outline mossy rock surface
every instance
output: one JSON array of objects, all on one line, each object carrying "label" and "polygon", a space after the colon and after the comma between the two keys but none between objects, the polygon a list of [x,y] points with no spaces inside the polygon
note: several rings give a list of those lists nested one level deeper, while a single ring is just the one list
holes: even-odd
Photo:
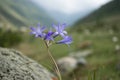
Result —
[{"label": "mossy rock surface", "polygon": [[52,74],[48,71],[42,66],[33,60],[25,56],[20,52],[12,49],[0,48],[0,80],[52,80],[51,75]]}]

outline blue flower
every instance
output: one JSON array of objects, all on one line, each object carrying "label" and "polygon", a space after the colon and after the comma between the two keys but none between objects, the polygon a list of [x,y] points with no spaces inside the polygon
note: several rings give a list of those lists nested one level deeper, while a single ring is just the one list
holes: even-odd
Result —
[{"label": "blue flower", "polygon": [[62,40],[55,42],[58,44],[68,44],[68,45],[72,43],[72,37],[68,36],[65,36]]},{"label": "blue flower", "polygon": [[33,27],[29,28],[31,29],[31,34],[34,34],[36,38],[37,37],[43,38],[45,36],[44,29],[45,31],[45,27],[40,27],[39,23],[37,27],[38,28]]},{"label": "blue flower", "polygon": [[67,33],[64,29],[65,29],[66,25],[67,24],[61,24],[63,25],[58,24],[60,25],[55,25],[53,24],[54,29],[55,27],[56,32],[54,33],[54,37],[58,36],[59,35],[60,35],[64,38]]},{"label": "blue flower", "polygon": [[66,24],[59,25],[61,24],[57,25],[53,25],[53,27],[54,27],[56,31],[54,32],[51,30],[49,30],[45,32],[46,27],[45,29],[45,27],[40,27],[40,24],[38,24],[37,28],[33,27],[29,28],[31,29],[31,34],[34,34],[36,38],[37,37],[43,38],[41,39],[43,40],[48,43],[47,44],[47,45],[51,45],[52,41],[54,42],[54,38],[56,38],[58,36],[62,36],[63,39],[59,41],[55,41],[57,45],[58,44],[67,44],[68,45],[72,43],[72,37],[68,36],[67,37],[67,32],[64,30],[66,25]]},{"label": "blue flower", "polygon": [[53,37],[51,36],[55,33],[51,31],[47,31],[49,32],[45,35],[44,40],[46,40],[50,41],[50,40],[54,41]]}]

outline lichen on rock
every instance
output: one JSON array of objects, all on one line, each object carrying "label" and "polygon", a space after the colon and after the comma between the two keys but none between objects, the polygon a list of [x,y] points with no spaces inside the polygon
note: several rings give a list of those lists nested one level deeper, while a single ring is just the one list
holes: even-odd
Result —
[{"label": "lichen on rock", "polygon": [[13,49],[0,48],[0,80],[52,80],[51,75],[51,73],[42,66],[33,60],[23,55],[22,54],[22,53]]}]

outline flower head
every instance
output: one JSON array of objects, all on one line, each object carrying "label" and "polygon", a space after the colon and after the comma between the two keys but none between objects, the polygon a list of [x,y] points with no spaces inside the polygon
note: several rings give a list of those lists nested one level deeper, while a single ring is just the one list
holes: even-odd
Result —
[{"label": "flower head", "polygon": [[[36,38],[37,37],[42,38],[42,40],[43,40],[48,43],[46,44],[48,45],[52,44],[53,41],[57,43],[55,44],[67,44],[68,45],[72,43],[72,38],[69,36],[67,36],[67,32],[64,30],[66,25],[65,24],[59,25],[61,24],[57,25],[53,25],[53,27],[54,27],[56,31],[54,33],[51,29],[45,32],[44,30],[47,28],[43,27],[40,27],[40,24],[38,24],[37,28],[33,27],[29,28],[31,29],[31,34],[34,34]],[[59,41],[54,41],[54,37],[55,38],[58,36],[62,36],[63,39]]]},{"label": "flower head", "polygon": [[63,36],[61,37],[66,37],[64,36],[68,33],[64,30],[66,26],[66,24],[61,24],[63,25],[58,24],[60,25],[55,25],[53,24],[54,29],[55,27],[56,32],[54,33],[54,37],[58,36],[59,35]]},{"label": "flower head", "polygon": [[44,40],[46,40],[50,41],[50,40],[54,41],[53,37],[51,36],[55,33],[51,31],[47,31],[49,32],[45,35]]},{"label": "flower head", "polygon": [[36,38],[37,37],[43,38],[45,36],[44,29],[45,31],[45,27],[40,27],[39,23],[37,27],[38,28],[33,27],[29,28],[31,29],[31,34],[34,34]]},{"label": "flower head", "polygon": [[68,44],[68,45],[72,43],[72,38],[69,36],[65,36],[62,40],[55,42],[58,44]]}]

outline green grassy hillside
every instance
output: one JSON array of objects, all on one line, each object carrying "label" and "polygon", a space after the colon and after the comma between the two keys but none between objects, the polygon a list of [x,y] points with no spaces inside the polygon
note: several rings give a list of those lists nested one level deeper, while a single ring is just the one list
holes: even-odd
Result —
[{"label": "green grassy hillside", "polygon": [[104,5],[97,10],[92,13],[83,19],[78,21],[79,22],[76,22],[74,26],[76,26],[77,31],[78,30],[84,29],[85,28],[93,30],[91,29],[97,29],[95,28],[99,29],[103,28],[106,29],[104,28],[109,29],[114,29],[118,30],[120,25],[119,21],[120,23],[120,0],[112,0],[112,1]]},{"label": "green grassy hillside", "polygon": [[[75,75],[64,75],[62,80],[119,80],[120,78],[120,69],[117,69],[117,65],[119,64],[120,60],[120,48],[118,49],[116,49],[116,46],[120,46],[120,41],[114,42],[112,40],[114,36],[118,38],[119,41],[120,39],[120,32],[118,33],[114,33],[112,34],[108,32],[110,31],[104,31],[100,32],[96,31],[97,32],[92,32],[88,35],[84,34],[86,33],[81,33],[71,32],[71,35],[73,39],[73,43],[69,47],[65,45],[52,45],[50,46],[50,50],[55,59],[57,60],[65,56],[65,57],[69,55],[70,53],[74,53],[75,55],[78,51],[91,50],[92,50],[92,54],[86,57],[87,62],[86,66],[82,66],[74,72],[72,73]],[[27,33],[27,34],[22,35],[25,36],[23,42],[19,45],[12,47],[24,53],[29,57],[35,60],[44,66],[51,71],[55,71],[53,70],[54,66],[53,68],[54,65],[51,62],[49,56],[48,56],[46,47],[42,40],[38,38],[38,39],[31,36]],[[83,42],[88,41],[89,41],[92,43],[91,46],[84,49],[83,49],[78,46],[81,46]]]},{"label": "green grassy hillside", "polygon": [[3,0],[1,1],[0,2],[0,22],[8,23],[18,26],[24,26],[30,24],[36,23],[39,22],[43,24],[50,24],[54,22],[54,20],[49,16],[48,15],[43,9],[39,7],[34,3],[29,0]]}]

